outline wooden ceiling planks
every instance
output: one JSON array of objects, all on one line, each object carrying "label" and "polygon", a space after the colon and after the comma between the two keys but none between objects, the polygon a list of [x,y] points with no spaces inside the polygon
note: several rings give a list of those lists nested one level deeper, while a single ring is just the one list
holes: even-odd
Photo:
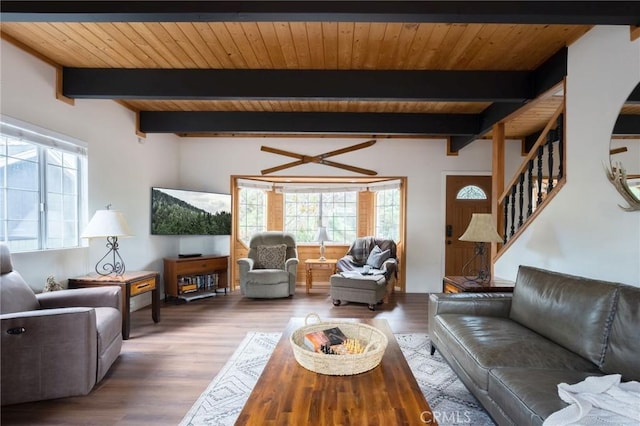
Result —
[{"label": "wooden ceiling planks", "polygon": [[298,111],[313,112],[377,112],[400,113],[442,113],[465,114],[478,114],[491,104],[482,102],[394,102],[390,101],[378,102],[356,101],[281,101],[267,100],[245,101],[227,101],[223,100],[203,101],[199,100],[187,101],[161,100],[128,100],[120,102],[133,110],[138,111],[146,110],[151,111],[241,111],[294,112]]},{"label": "wooden ceiling planks", "polygon": [[571,42],[588,30],[588,26],[556,25],[470,24],[314,22],[208,22],[182,23],[171,22],[125,23],[20,23],[8,22],[2,24],[2,32],[49,57],[65,67],[100,67],[286,69],[380,69],[530,70],[535,68],[561,47]]},{"label": "wooden ceiling planks", "polygon": [[[563,98],[559,96],[552,96],[537,102],[535,106],[524,110],[519,114],[516,115],[505,123],[505,137],[513,139],[518,139],[523,138],[543,128],[562,102]],[[484,135],[489,138],[493,135],[491,131]]]},{"label": "wooden ceiling planks", "polygon": [[[35,22],[31,23],[3,22],[0,31],[21,45],[62,66],[84,68],[244,69],[394,70],[533,70],[563,46],[578,38],[591,27],[586,25],[489,24],[386,22],[265,22]],[[489,106],[489,102],[431,102],[308,100],[119,100],[122,104],[136,111],[356,112],[468,114],[479,114]],[[506,124],[507,137],[521,137],[545,123],[530,110]],[[538,115],[550,114],[544,107],[540,107]]]}]

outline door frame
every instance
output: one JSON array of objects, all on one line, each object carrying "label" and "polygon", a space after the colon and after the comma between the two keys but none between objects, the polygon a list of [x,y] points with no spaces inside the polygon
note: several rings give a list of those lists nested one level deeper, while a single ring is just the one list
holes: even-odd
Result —
[{"label": "door frame", "polygon": [[468,171],[460,170],[458,171],[443,171],[441,174],[441,197],[440,202],[441,206],[440,219],[440,230],[441,230],[439,238],[441,254],[440,263],[440,273],[441,277],[445,277],[446,259],[446,252],[445,248],[446,240],[446,236],[444,231],[446,226],[446,192],[447,176],[492,176],[492,171]]}]

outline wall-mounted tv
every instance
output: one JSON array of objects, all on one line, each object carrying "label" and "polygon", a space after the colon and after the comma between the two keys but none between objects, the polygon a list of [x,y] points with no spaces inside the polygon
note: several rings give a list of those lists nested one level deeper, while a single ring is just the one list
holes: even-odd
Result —
[{"label": "wall-mounted tv", "polygon": [[151,235],[231,235],[231,195],[218,193],[154,187],[151,190]]}]

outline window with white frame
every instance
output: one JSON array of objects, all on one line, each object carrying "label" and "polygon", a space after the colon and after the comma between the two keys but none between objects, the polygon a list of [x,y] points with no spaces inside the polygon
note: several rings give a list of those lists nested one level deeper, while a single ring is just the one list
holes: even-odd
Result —
[{"label": "window with white frame", "polygon": [[256,188],[251,188],[239,187],[238,208],[238,227],[239,239],[248,245],[252,235],[257,232],[261,232],[266,230],[266,204],[267,198],[265,190]]},{"label": "window with white frame", "polygon": [[384,189],[376,191],[375,205],[376,231],[376,237],[380,238],[391,239],[397,242],[400,238],[400,188],[392,188],[390,189]]},{"label": "window with white frame", "polygon": [[6,242],[13,252],[75,247],[80,245],[79,233],[81,213],[85,200],[83,193],[83,183],[86,179],[86,149],[81,143],[26,123],[2,116],[0,132],[0,241]]},{"label": "window with white frame", "polygon": [[297,243],[314,243],[314,237],[319,226],[326,226],[330,243],[349,244],[356,238],[357,230],[357,191],[343,191],[337,192],[327,191],[319,192],[285,192],[284,197],[284,230],[294,234]]}]

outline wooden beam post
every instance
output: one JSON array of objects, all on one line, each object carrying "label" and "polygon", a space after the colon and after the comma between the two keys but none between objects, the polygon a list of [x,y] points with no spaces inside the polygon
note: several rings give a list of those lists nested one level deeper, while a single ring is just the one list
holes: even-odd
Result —
[{"label": "wooden beam post", "polygon": [[[504,190],[505,172],[505,128],[504,123],[500,122],[493,126],[492,135],[492,187],[491,210],[493,217],[493,222],[499,233],[504,226],[498,200]],[[491,243],[491,270],[493,276],[493,268],[498,249],[497,243]]]},{"label": "wooden beam post", "polygon": [[66,103],[73,106],[75,105],[75,100],[71,98],[67,97],[63,94],[63,70],[61,66],[55,65],[56,73],[56,94],[55,92],[56,99]]},{"label": "wooden beam post", "polygon": [[640,37],[640,26],[630,26],[630,41],[633,41]]}]

